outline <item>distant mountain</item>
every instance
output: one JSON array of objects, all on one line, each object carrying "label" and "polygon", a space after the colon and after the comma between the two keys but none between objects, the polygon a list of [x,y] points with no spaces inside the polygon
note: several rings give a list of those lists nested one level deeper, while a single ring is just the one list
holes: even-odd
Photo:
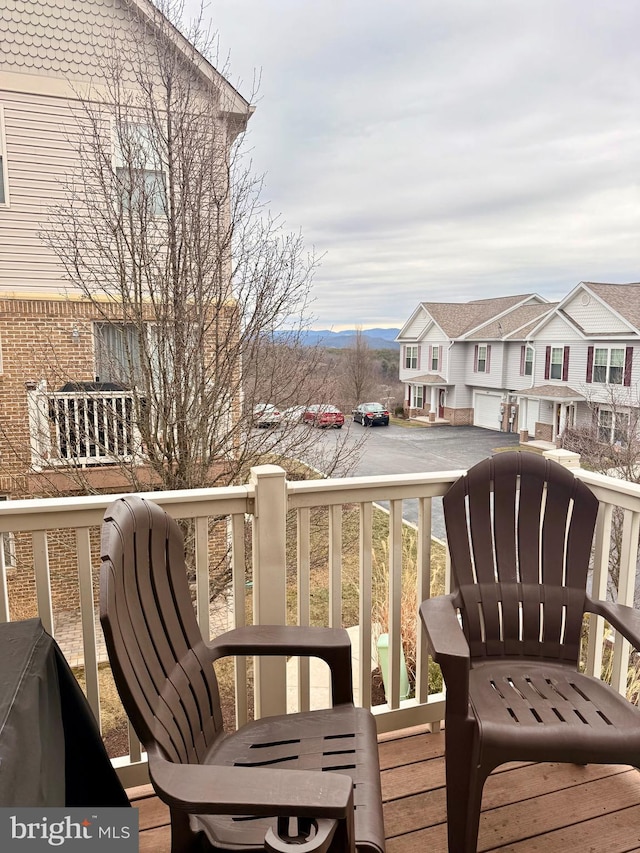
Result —
[{"label": "distant mountain", "polygon": [[[319,344],[329,348],[346,348],[353,345],[356,333],[355,329],[336,332],[329,330],[308,330],[302,333],[302,339],[307,345],[312,346]],[[399,328],[374,328],[362,330],[362,334],[366,336],[370,349],[398,349],[400,345],[394,341],[400,330]]]}]

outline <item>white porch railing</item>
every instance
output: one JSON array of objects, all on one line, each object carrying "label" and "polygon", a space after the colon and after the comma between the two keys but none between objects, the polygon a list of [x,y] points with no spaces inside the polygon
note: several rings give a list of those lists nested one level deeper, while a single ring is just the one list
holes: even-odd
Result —
[{"label": "white porch railing", "polygon": [[88,391],[48,392],[41,382],[34,387],[27,389],[32,460],[32,464],[36,470],[47,466],[68,465],[84,466],[121,461],[132,461],[141,456],[141,437],[135,421],[133,393],[126,391]]},{"label": "white porch railing", "polygon": [[[274,465],[254,468],[249,484],[233,487],[173,492],[155,492],[148,495],[174,517],[194,520],[197,617],[204,636],[210,636],[209,596],[210,554],[208,535],[210,518],[227,518],[229,534],[233,623],[241,627],[246,619],[245,532],[247,523],[252,527],[253,618],[256,623],[285,624],[287,620],[286,524],[288,511],[295,514],[297,547],[296,574],[297,622],[306,625],[310,620],[311,582],[311,508],[327,507],[328,519],[329,625],[341,623],[343,541],[342,520],[345,507],[357,508],[359,577],[359,661],[368,660],[372,636],[372,547],[374,503],[385,500],[389,506],[388,546],[389,660],[387,704],[373,708],[380,732],[418,724],[438,724],[444,715],[444,696],[428,694],[428,658],[423,640],[418,641],[415,697],[400,700],[401,599],[403,576],[403,555],[401,545],[403,500],[418,500],[416,602],[427,598],[431,587],[432,499],[442,496],[461,472],[287,482],[284,471]],[[31,536],[38,612],[46,628],[55,635],[55,617],[51,597],[50,548],[51,531],[69,531],[75,540],[88,699],[100,720],[96,632],[93,581],[99,565],[92,565],[90,530],[100,524],[105,508],[115,496],[104,496],[14,501],[0,503],[0,531]],[[594,554],[593,594],[605,598],[612,511],[616,505],[624,508],[623,557],[617,594],[619,602],[633,605],[640,518],[640,486],[578,470],[577,474],[595,490],[601,504]],[[286,711],[286,661],[266,659],[256,664],[254,690],[256,713],[261,716]],[[146,767],[138,743],[131,737],[130,756],[115,761],[125,785],[139,784]],[[595,674],[601,672],[603,621],[593,619],[590,632],[588,670]],[[235,661],[237,693],[236,714],[239,724],[247,719],[246,660]],[[625,690],[629,645],[617,639],[614,660],[614,685]],[[310,679],[307,664],[300,662],[297,680],[298,704],[302,710],[310,705]],[[0,621],[9,616],[9,583],[0,547]],[[371,699],[370,671],[363,665],[358,673],[360,702],[369,707]]]}]

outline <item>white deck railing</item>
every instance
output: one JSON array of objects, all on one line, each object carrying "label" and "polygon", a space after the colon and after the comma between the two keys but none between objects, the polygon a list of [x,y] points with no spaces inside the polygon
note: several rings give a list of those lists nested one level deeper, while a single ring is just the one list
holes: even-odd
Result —
[{"label": "white deck railing", "polygon": [[141,450],[141,437],[135,420],[133,392],[124,391],[89,391],[51,392],[39,385],[27,391],[28,399],[32,464],[36,470],[49,466],[67,465],[84,466],[136,460],[142,461]]},{"label": "white deck railing", "polygon": [[[246,524],[252,527],[252,610],[255,623],[280,624],[287,623],[287,538],[287,513],[295,514],[296,553],[295,590],[298,624],[308,624],[310,618],[312,547],[310,516],[313,507],[327,507],[328,601],[328,624],[340,625],[343,587],[342,562],[345,555],[341,525],[345,506],[358,515],[359,607],[359,661],[367,661],[372,640],[372,535],[376,501],[389,502],[387,562],[389,657],[386,704],[374,708],[380,732],[418,724],[438,724],[443,717],[444,696],[428,694],[428,659],[423,640],[418,640],[415,697],[400,700],[401,660],[401,607],[403,575],[402,526],[403,500],[418,501],[417,548],[415,601],[427,598],[430,591],[433,499],[442,496],[461,472],[287,482],[284,471],[276,466],[253,468],[250,482],[242,486],[173,492],[154,492],[148,496],[163,507],[174,517],[194,519],[197,618],[204,635],[210,636],[209,584],[210,566],[209,520],[226,518],[230,548],[232,622],[237,626],[245,624],[247,588],[245,557]],[[45,626],[55,637],[55,616],[51,597],[50,546],[51,531],[68,531],[75,541],[88,699],[100,720],[96,630],[94,611],[94,579],[99,567],[91,548],[91,529],[98,526],[113,495],[5,502],[0,505],[0,531],[31,536],[38,612]],[[606,597],[612,508],[619,506],[625,511],[618,601],[633,605],[640,520],[640,486],[579,470],[575,472],[593,488],[601,503],[594,553],[593,595]],[[258,716],[286,711],[286,662],[278,659],[265,659],[256,665],[254,676],[255,709]],[[138,745],[132,737],[129,757],[116,761],[125,785],[138,784],[144,763]],[[587,668],[593,673],[601,672],[603,620],[592,620]],[[236,717],[241,724],[247,717],[246,660],[238,659],[235,664],[237,691]],[[629,653],[628,643],[616,641],[613,683],[624,691]],[[310,705],[310,677],[307,665],[300,662],[297,676],[298,705],[303,710]],[[9,612],[9,584],[0,547],[0,620],[7,620]],[[369,667],[361,666],[358,675],[360,704],[370,706],[371,684]]]}]

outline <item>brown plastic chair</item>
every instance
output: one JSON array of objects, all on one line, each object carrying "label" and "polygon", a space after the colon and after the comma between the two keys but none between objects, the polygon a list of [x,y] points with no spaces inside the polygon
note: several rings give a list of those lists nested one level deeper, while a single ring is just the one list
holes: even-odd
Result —
[{"label": "brown plastic chair", "polygon": [[[204,642],[197,624],[186,576],[182,535],[177,525],[160,507],[135,495],[115,501],[106,511],[102,534],[101,619],[114,677],[126,711],[148,755],[150,778],[159,797],[171,807],[172,852],[191,850],[354,851],[381,853],[385,848],[375,721],[369,710],[353,707],[349,635],[343,629],[254,626],[229,631],[211,642]],[[238,732],[224,734],[214,660],[232,654],[311,655],[325,659],[331,671],[333,705],[332,709],[265,718],[245,724]]]},{"label": "brown plastic chair", "polygon": [[441,666],[447,689],[445,729],[449,853],[471,853],[476,850],[482,791],[487,776],[501,763],[516,760],[547,762],[640,764],[640,711],[602,681],[576,672],[584,611],[602,615],[638,649],[640,645],[640,615],[631,608],[592,600],[585,590],[598,501],[589,488],[566,469],[531,452],[508,452],[483,461],[454,483],[444,498],[445,521],[452,566],[452,594],[423,602],[420,608],[431,654]]}]

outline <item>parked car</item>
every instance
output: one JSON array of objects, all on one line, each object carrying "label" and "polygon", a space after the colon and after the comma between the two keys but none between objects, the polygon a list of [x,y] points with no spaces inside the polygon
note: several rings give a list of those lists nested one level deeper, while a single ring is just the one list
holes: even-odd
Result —
[{"label": "parked car", "polygon": [[282,420],[291,423],[302,423],[306,409],[306,406],[294,406],[286,409],[282,412]]},{"label": "parked car", "polygon": [[253,410],[253,421],[255,425],[260,428],[267,428],[281,424],[282,416],[277,407],[272,404],[260,403],[255,406]]},{"label": "parked car", "polygon": [[317,404],[308,406],[304,414],[304,422],[316,426],[323,428],[334,428],[341,429],[344,423],[344,415],[340,410],[333,406],[325,404]]},{"label": "parked car", "polygon": [[389,411],[380,404],[373,402],[359,405],[352,412],[354,421],[360,423],[364,426],[382,425],[389,426]]}]

